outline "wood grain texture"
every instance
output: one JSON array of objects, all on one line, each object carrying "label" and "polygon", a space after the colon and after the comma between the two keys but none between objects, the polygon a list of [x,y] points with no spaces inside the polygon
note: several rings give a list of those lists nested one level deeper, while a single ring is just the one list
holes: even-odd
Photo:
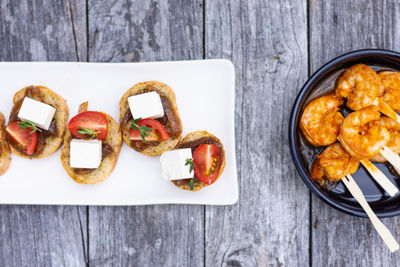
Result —
[{"label": "wood grain texture", "polygon": [[[400,3],[396,1],[311,1],[309,6],[310,18],[310,57],[311,71],[315,71],[323,64],[334,57],[349,51],[362,48],[383,48],[395,50],[399,50],[400,34]],[[329,207],[314,196],[312,202],[312,265],[317,266],[400,266],[399,252],[391,254],[371,224],[367,219],[357,218],[346,215]],[[383,222],[393,234],[396,239],[400,240],[400,221],[399,217],[383,219]]]},{"label": "wood grain texture", "polygon": [[206,207],[206,266],[307,266],[309,262],[309,195],[308,190],[296,173],[289,152],[287,134],[290,107],[298,90],[307,77],[307,21],[305,1],[264,1],[260,0],[242,1],[220,1],[208,0],[205,5],[205,42],[206,58],[227,58],[232,60],[236,68],[236,136],[238,169],[240,180],[240,199],[237,205],[230,207]]},{"label": "wood grain texture", "polygon": [[58,1],[24,1],[18,1],[4,0],[0,2],[0,13],[1,11],[0,28],[1,43],[0,50],[0,60],[5,61],[9,60],[16,61],[76,61],[80,59],[86,62],[86,4],[84,0]]},{"label": "wood grain texture", "polygon": [[202,1],[198,0],[189,2],[184,0],[144,1],[135,0],[121,1],[108,1],[108,3],[99,3],[93,0],[89,2],[89,56],[91,61],[110,62],[126,62],[197,59],[202,58],[203,43],[202,38],[203,28]]},{"label": "wood grain texture", "polygon": [[[170,205],[159,205],[157,206],[129,207],[89,207],[89,250],[90,264],[94,266],[203,266],[204,238],[204,207],[200,206]],[[203,15],[202,1],[146,1],[137,0],[133,1],[89,1],[89,60],[107,62],[198,59],[202,57],[202,35]]]},{"label": "wood grain texture", "polygon": [[[34,206],[13,206],[1,205],[0,210],[0,229],[1,233],[0,246],[0,266],[86,266],[87,220],[87,207],[56,207]],[[76,61],[82,58],[86,61],[86,1],[75,0],[77,1],[34,1],[34,5],[29,1],[0,1],[0,61],[40,61],[55,60]],[[32,174],[32,180],[35,176],[41,174]]]}]

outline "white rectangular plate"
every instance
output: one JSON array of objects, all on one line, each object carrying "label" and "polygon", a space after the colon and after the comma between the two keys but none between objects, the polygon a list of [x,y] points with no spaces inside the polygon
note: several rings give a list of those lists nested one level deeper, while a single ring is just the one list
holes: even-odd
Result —
[{"label": "white rectangular plate", "polygon": [[234,117],[235,77],[232,62],[225,60],[203,60],[199,61],[136,63],[83,63],[61,62],[0,62],[0,84],[1,88],[0,109],[8,119],[14,93],[27,85],[42,85],[48,87],[66,99],[70,110],[70,119],[77,114],[79,104],[89,100],[89,109],[106,112],[119,121],[119,101],[124,92],[138,82],[153,80],[164,82],[174,90],[183,126],[183,135],[198,130],[206,130],[220,138],[226,150],[226,166],[222,175],[213,185],[196,192],[185,191],[162,179],[159,157],[148,157],[138,153],[123,144],[120,156],[114,171],[106,181],[97,185],[81,185],[76,183],[67,175],[60,161],[60,151],[47,158],[38,160],[29,160],[13,155],[11,166],[7,173],[0,177],[0,204],[88,205],[138,205],[176,203],[218,205],[234,204],[238,198],[238,189],[235,154]]}]

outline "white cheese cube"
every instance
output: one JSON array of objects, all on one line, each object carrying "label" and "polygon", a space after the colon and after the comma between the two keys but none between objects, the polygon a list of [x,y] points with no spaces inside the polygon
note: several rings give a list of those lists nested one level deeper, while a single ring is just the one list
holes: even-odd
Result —
[{"label": "white cheese cube", "polygon": [[194,178],[194,173],[193,169],[190,173],[190,165],[186,165],[187,159],[192,159],[192,152],[190,148],[180,149],[175,150],[167,151],[162,154],[160,158],[161,165],[163,178],[167,180],[176,180]]},{"label": "white cheese cube", "polygon": [[150,118],[154,119],[164,117],[164,111],[161,99],[158,93],[154,92],[149,92],[141,94],[132,96],[128,98],[128,101],[131,112],[134,119],[142,118],[143,119]]},{"label": "white cheese cube", "polygon": [[91,140],[73,139],[70,143],[70,166],[73,168],[96,169],[100,166],[102,159],[102,141],[98,140]]},{"label": "white cheese cube", "polygon": [[56,109],[49,105],[33,99],[28,97],[25,97],[21,106],[18,116],[21,120],[28,120],[33,122],[37,126],[45,130],[48,130],[55,113]]}]

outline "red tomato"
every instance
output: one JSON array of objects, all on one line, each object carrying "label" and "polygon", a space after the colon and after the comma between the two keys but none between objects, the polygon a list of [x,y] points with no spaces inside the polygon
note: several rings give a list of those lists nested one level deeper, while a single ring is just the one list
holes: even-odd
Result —
[{"label": "red tomato", "polygon": [[28,128],[24,129],[17,124],[20,122],[14,122],[7,126],[6,131],[9,137],[16,142],[18,146],[20,146],[27,155],[32,155],[36,147],[37,143],[37,132],[31,133],[32,129],[28,127]]},{"label": "red tomato", "polygon": [[[140,127],[145,126],[150,128],[153,130],[151,131],[146,131],[146,132],[151,135],[145,137],[146,142],[147,141],[164,141],[169,139],[169,135],[166,130],[164,126],[158,121],[154,119],[143,119],[135,123]],[[141,134],[140,130],[135,130],[131,127],[130,134],[130,139],[135,141],[142,140]]]},{"label": "red tomato", "polygon": [[218,177],[221,168],[222,162],[222,157],[220,148],[214,144],[201,144],[194,150],[193,155],[194,172],[196,177],[204,183],[209,185],[215,182]]},{"label": "red tomato", "polygon": [[108,121],[105,115],[99,112],[93,111],[86,111],[80,113],[71,119],[69,123],[68,127],[73,136],[80,139],[87,139],[92,137],[88,134],[77,133],[83,129],[91,130],[97,133],[96,137],[93,138],[100,140],[104,140],[107,136],[108,132]]}]

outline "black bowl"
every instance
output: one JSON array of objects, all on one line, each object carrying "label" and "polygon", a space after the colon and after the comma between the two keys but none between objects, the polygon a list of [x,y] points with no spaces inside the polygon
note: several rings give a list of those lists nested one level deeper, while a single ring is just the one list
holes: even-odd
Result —
[{"label": "black bowl", "polygon": [[[340,182],[330,188],[320,185],[311,178],[310,171],[311,165],[316,155],[324,149],[318,148],[307,145],[305,140],[301,133],[299,123],[303,110],[308,102],[316,97],[334,89],[334,84],[336,79],[344,69],[358,63],[363,63],[368,65],[378,71],[382,69],[389,69],[400,71],[400,53],[386,50],[374,49],[365,49],[351,52],[340,56],[327,63],[314,73],[303,86],[298,95],[294,103],[290,117],[289,128],[289,144],[292,157],[298,172],[303,180],[312,192],[329,205],[343,212],[356,216],[367,217],[367,215],[358,203],[350,194],[342,183]],[[379,218],[395,216],[400,214],[400,194],[391,197],[379,187],[362,166],[358,171],[352,175],[361,189],[370,205]],[[396,186],[400,187],[400,177],[392,168],[388,163],[374,163]]]}]

